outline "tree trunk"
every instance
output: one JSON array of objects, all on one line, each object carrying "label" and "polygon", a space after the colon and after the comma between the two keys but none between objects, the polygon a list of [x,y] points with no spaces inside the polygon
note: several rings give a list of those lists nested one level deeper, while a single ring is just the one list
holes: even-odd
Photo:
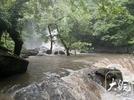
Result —
[{"label": "tree trunk", "polygon": [[70,56],[69,48],[66,48],[66,55],[69,56]]},{"label": "tree trunk", "polygon": [[76,48],[74,51],[76,57],[77,53]]},{"label": "tree trunk", "polygon": [[64,47],[66,51],[66,55],[69,56],[70,56],[70,51],[69,53],[70,48],[68,47],[63,39],[59,33],[60,33],[59,28],[58,30],[58,25],[56,25],[57,31],[58,31],[58,35],[57,35],[59,38]]},{"label": "tree trunk", "polygon": [[18,41],[18,42],[15,41],[14,53],[15,55],[20,56],[21,51],[23,43],[22,41]]},{"label": "tree trunk", "polygon": [[0,40],[1,42],[2,35],[0,33]]},{"label": "tree trunk", "polygon": [[48,25],[49,35],[51,44],[50,42],[50,52],[52,55],[53,45],[53,37],[51,31],[50,25]]},{"label": "tree trunk", "polygon": [[14,54],[18,56],[20,56],[21,51],[23,43],[23,41],[20,35],[20,33],[13,29],[9,30],[8,31],[8,32],[10,36],[14,42],[15,43],[14,50]]}]

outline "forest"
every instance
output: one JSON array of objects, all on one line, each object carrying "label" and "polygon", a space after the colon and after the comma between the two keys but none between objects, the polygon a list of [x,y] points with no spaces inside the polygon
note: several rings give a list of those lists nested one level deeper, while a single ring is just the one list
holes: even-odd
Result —
[{"label": "forest", "polygon": [[[117,49],[116,53],[132,53],[134,48],[134,9],[134,0],[76,0],[20,0],[0,0],[0,24],[1,40],[0,45],[12,50],[16,45],[18,49],[21,49],[22,45],[22,41],[25,41],[25,38],[32,36],[32,30],[27,29],[28,25],[34,25],[34,30],[39,36],[42,39],[46,42],[51,40],[50,54],[52,51],[52,46],[54,42],[54,37],[57,37],[61,44],[65,47],[67,55],[70,55],[68,51],[77,49],[83,51],[97,51],[97,49],[106,48],[105,52],[108,52],[108,49],[113,49],[111,48]],[[58,34],[54,35],[50,34],[56,29]],[[16,50],[16,54],[20,54],[20,50]],[[46,30],[49,30],[49,35],[46,34]],[[17,44],[14,46],[14,42]]]}]

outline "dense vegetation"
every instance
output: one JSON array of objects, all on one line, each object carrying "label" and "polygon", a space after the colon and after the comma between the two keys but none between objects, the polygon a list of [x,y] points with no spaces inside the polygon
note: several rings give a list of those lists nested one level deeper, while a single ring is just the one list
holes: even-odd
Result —
[{"label": "dense vegetation", "polygon": [[[3,37],[3,33],[5,38],[4,40],[5,40],[6,43],[6,40],[9,40],[7,34],[5,33],[9,33],[10,38],[11,37],[15,44],[14,47],[14,54],[18,56],[19,56],[21,51],[23,42],[20,34],[21,33],[20,26],[18,20],[23,17],[21,13],[23,5],[26,1],[27,0],[19,0],[13,1],[15,0],[11,1],[13,0],[2,0],[0,4],[1,4],[0,7],[1,5],[0,12],[0,38],[4,38]],[[1,45],[3,44],[1,41]],[[2,40],[4,39],[2,39],[0,39]],[[11,44],[10,42],[9,44]],[[6,46],[8,46],[7,44]]]},{"label": "dense vegetation", "polygon": [[[23,37],[27,37],[31,35],[29,31],[26,30],[26,26],[30,23],[34,26],[34,32],[37,32],[40,36],[46,40],[52,41],[51,42],[51,46],[50,50],[52,51],[52,47],[54,40],[53,38],[56,36],[58,37],[60,42],[62,43],[66,50],[68,56],[70,50],[92,48],[90,47],[95,48],[99,46],[102,47],[114,48],[123,47],[131,48],[133,51],[134,39],[134,1],[132,0],[1,0],[0,2],[0,30],[2,30],[4,24],[6,24],[7,28],[8,26],[13,25],[13,28],[19,31],[19,33],[23,33]],[[55,30],[57,30],[57,35],[52,36],[51,32]],[[46,30],[49,30],[49,35],[46,35]],[[5,23],[3,23],[1,23],[1,19],[3,19]]]}]

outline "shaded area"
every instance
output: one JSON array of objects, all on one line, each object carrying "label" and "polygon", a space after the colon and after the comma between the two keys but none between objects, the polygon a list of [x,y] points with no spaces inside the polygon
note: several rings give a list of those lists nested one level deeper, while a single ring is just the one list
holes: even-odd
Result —
[{"label": "shaded area", "polygon": [[5,48],[1,47],[0,52],[0,79],[8,77],[13,75],[20,74],[26,72],[27,68],[27,67],[29,63],[28,61],[21,58],[17,56],[13,55],[7,52],[9,51],[9,50]]}]

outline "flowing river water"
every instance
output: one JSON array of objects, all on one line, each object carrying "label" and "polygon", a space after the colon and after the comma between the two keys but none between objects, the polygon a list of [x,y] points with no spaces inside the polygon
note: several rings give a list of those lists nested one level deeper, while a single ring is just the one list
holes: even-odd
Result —
[{"label": "flowing river water", "polygon": [[[130,59],[133,61],[134,57],[133,55],[123,54],[101,54],[91,53],[93,54],[89,54],[66,57],[67,56],[38,56],[27,58],[30,62],[27,72],[25,74],[13,76],[6,79],[0,81],[0,90],[2,95],[0,95],[0,100],[10,100],[7,95],[10,95],[13,99],[18,100],[134,100],[133,95],[133,93],[131,96],[125,95],[125,96],[121,94],[115,95],[118,93],[111,93],[106,92],[104,88],[103,88],[99,85],[91,80],[87,79],[87,74],[92,71],[93,68],[89,68],[92,66],[102,67],[113,66],[115,65],[111,65],[119,62],[122,66],[123,67],[119,69],[124,72],[123,74],[125,78],[126,79],[132,82],[134,81],[133,75],[134,69],[134,63],[126,59]],[[3,99],[3,98],[7,98],[8,99]]]}]

